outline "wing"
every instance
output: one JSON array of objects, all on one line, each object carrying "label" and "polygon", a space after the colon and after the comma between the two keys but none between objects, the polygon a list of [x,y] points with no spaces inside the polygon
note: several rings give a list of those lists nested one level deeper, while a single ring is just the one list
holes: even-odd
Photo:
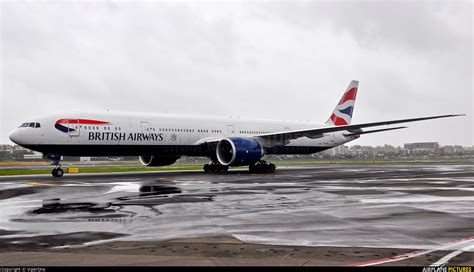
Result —
[{"label": "wing", "polygon": [[387,129],[376,130],[368,132],[365,132],[361,130],[363,128],[404,123],[435,119],[452,117],[461,116],[465,116],[465,114],[458,114],[456,115],[445,115],[425,117],[408,119],[404,119],[387,121],[368,123],[348,125],[342,126],[333,126],[310,129],[288,131],[266,134],[255,136],[255,137],[265,141],[271,142],[274,144],[287,144],[290,140],[305,137],[316,139],[317,138],[323,137],[325,133],[335,132],[340,131],[347,131],[349,132],[347,136],[391,130],[395,129],[404,128],[404,127],[391,128]]}]

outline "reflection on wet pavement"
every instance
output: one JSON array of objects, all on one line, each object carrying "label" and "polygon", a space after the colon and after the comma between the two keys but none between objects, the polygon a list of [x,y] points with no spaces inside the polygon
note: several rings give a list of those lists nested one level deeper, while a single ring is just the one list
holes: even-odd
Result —
[{"label": "reflection on wet pavement", "polygon": [[45,214],[73,212],[88,212],[92,213],[103,212],[114,212],[114,209],[109,209],[110,203],[103,204],[93,203],[82,203],[78,202],[72,203],[61,203],[59,199],[52,199],[48,200],[44,200],[42,207],[29,211],[29,213],[34,214]]},{"label": "reflection on wet pavement", "polygon": [[172,186],[156,185],[144,185],[139,188],[140,196],[147,196],[160,195],[173,194],[177,194],[181,193],[181,189],[177,187]]},{"label": "reflection on wet pavement", "polygon": [[279,170],[276,175],[252,175],[242,172],[231,172],[225,175],[209,175],[201,173],[158,173],[154,175],[129,175],[109,177],[91,175],[87,177],[66,176],[62,179],[42,178],[31,178],[27,180],[0,178],[0,237],[7,239],[45,235],[64,235],[89,232],[108,234],[95,236],[89,239],[154,240],[204,236],[232,235],[245,242],[287,245],[312,245],[399,248],[425,248],[474,235],[474,166],[468,165],[378,166],[321,166],[316,168]]}]

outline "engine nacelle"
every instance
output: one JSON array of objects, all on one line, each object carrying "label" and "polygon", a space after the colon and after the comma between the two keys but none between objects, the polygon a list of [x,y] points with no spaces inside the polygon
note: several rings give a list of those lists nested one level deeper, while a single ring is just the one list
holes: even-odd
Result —
[{"label": "engine nacelle", "polygon": [[220,140],[217,145],[216,152],[218,161],[223,165],[228,166],[230,165],[235,166],[249,165],[257,162],[263,157],[264,153],[263,149],[259,143],[253,139],[247,138],[234,137],[230,137]]},{"label": "engine nacelle", "polygon": [[145,166],[165,166],[170,165],[176,162],[180,157],[181,156],[139,156],[139,159],[141,163]]}]

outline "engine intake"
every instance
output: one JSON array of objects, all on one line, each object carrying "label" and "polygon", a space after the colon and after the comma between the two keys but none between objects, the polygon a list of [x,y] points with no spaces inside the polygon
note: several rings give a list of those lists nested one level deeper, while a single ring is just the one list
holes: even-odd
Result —
[{"label": "engine intake", "polygon": [[181,156],[139,156],[139,159],[143,166],[165,166],[170,165],[176,162],[180,157]]},{"label": "engine intake", "polygon": [[240,166],[253,164],[259,161],[261,157],[263,157],[264,153],[263,149],[259,143],[253,139],[247,138],[234,137],[231,137],[220,140],[217,145],[216,152],[218,161],[223,165]]}]

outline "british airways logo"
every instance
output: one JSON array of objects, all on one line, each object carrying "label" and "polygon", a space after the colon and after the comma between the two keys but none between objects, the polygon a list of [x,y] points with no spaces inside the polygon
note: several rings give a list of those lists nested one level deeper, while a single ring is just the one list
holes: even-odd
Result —
[{"label": "british airways logo", "polygon": [[62,132],[67,133],[73,132],[76,131],[75,127],[81,125],[104,125],[111,124],[108,122],[100,121],[96,120],[84,119],[60,119],[55,122],[55,128]]}]

